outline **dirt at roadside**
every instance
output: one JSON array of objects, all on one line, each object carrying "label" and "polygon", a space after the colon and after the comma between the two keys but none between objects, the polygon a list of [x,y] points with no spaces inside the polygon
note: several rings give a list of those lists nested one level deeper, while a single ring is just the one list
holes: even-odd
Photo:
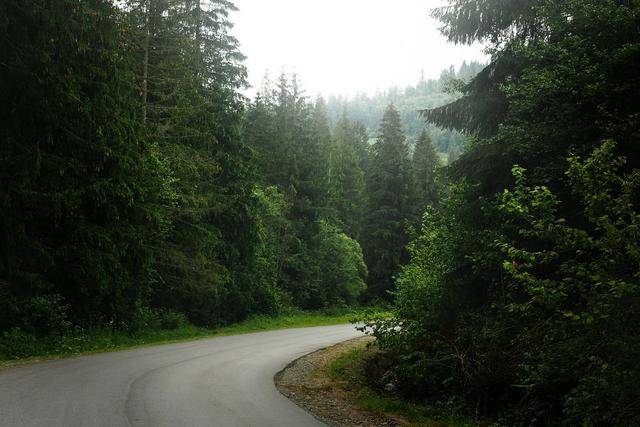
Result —
[{"label": "dirt at roadside", "polygon": [[372,337],[363,337],[341,343],[312,353],[294,361],[275,376],[274,380],[279,391],[287,397],[322,421],[330,426],[350,427],[355,426],[404,426],[408,424],[404,421],[386,414],[373,413],[360,409],[350,402],[349,391],[344,389],[340,384],[333,381],[326,373],[328,366],[341,355],[347,352],[363,346]]}]

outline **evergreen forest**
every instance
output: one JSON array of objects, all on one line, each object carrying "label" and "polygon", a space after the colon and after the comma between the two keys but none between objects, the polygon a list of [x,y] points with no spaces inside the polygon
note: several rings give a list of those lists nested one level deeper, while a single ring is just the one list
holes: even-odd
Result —
[{"label": "evergreen forest", "polygon": [[461,84],[468,82],[484,68],[485,64],[474,61],[464,61],[457,70],[452,66],[447,69],[442,70],[438,79],[426,79],[423,70],[415,85],[409,85],[403,88],[396,86],[391,86],[383,91],[376,91],[372,96],[365,93],[358,93],[350,97],[332,95],[328,97],[327,103],[330,117],[330,123],[335,124],[345,109],[352,119],[363,124],[367,130],[372,140],[376,138],[379,127],[381,112],[390,104],[394,104],[401,116],[404,132],[411,151],[424,129],[428,131],[443,164],[449,164],[459,157],[466,146],[466,137],[462,131],[446,128],[424,120],[420,113],[421,110],[443,106],[456,100],[460,95],[457,89]]},{"label": "evergreen forest", "polygon": [[231,17],[236,8],[229,0],[3,0],[0,4],[0,116],[0,230],[0,359],[27,357],[38,342],[101,330],[132,334],[187,325],[213,329],[259,316],[360,307],[386,307],[385,314],[364,319],[382,353],[371,365],[371,381],[404,400],[437,403],[489,425],[640,426],[640,9],[639,0],[451,0],[430,12],[451,44],[483,43],[491,59],[485,64],[472,61],[444,70],[438,80],[421,77],[415,86],[353,96],[307,97],[301,76],[286,72],[265,81],[252,97],[246,97],[247,71]]}]

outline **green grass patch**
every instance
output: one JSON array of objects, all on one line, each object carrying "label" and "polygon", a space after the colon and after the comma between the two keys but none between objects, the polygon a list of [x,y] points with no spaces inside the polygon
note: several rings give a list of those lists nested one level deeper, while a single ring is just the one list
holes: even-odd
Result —
[{"label": "green grass patch", "polygon": [[299,311],[277,317],[257,316],[239,323],[214,329],[202,328],[188,324],[169,329],[142,330],[134,333],[106,328],[77,330],[68,334],[43,337],[39,337],[16,330],[6,332],[0,336],[0,367],[13,364],[17,361],[36,360],[47,358],[118,350],[128,348],[177,342],[221,336],[290,328],[334,325],[348,323],[353,319],[358,317],[361,310],[355,309],[335,309],[319,312],[309,312]]},{"label": "green grass patch", "polygon": [[390,414],[402,417],[413,426],[438,427],[446,427],[450,426],[461,427],[487,425],[457,414],[454,409],[444,404],[430,405],[411,402],[377,391],[368,384],[365,370],[367,358],[374,357],[379,350],[374,346],[368,346],[344,353],[329,365],[327,374],[331,379],[340,384],[348,393],[352,402],[362,409],[373,412]]}]

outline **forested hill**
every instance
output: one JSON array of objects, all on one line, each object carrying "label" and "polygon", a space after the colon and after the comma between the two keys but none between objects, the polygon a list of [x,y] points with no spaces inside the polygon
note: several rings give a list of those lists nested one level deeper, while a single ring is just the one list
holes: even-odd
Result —
[{"label": "forested hill", "polygon": [[[6,0],[0,2],[0,117],[0,360],[66,351],[82,341],[86,350],[110,348],[100,337],[197,326],[214,328],[253,317],[267,318],[302,310],[331,310],[363,304],[392,304],[392,312],[371,321],[380,359],[367,361],[369,385],[448,414],[464,413],[483,425],[640,426],[640,30],[639,0],[455,0],[431,12],[449,43],[485,43],[492,56],[486,67],[473,63],[416,86],[348,100],[307,98],[296,77],[283,74],[249,101],[242,96],[248,75],[230,17],[234,7],[228,0]],[[463,150],[460,134],[439,131],[434,125],[470,136]],[[443,168],[442,153],[454,161]]]},{"label": "forested hill", "polygon": [[456,99],[456,93],[452,90],[457,82],[467,82],[484,68],[484,64],[473,61],[469,62],[463,61],[462,65],[456,71],[453,66],[442,71],[438,79],[426,79],[423,72],[417,83],[403,88],[394,86],[369,96],[365,93],[359,93],[353,96],[330,96],[327,100],[327,106],[331,122],[336,123],[345,108],[351,118],[362,123],[371,137],[375,137],[381,118],[381,112],[392,102],[400,113],[404,130],[409,144],[415,144],[422,131],[426,126],[434,141],[437,150],[441,155],[443,159],[448,161],[456,158],[462,153],[467,139],[457,131],[442,129],[431,123],[426,123],[419,111],[429,108],[438,107],[449,103]]},{"label": "forested hill", "polygon": [[[241,96],[247,74],[229,16],[235,7],[226,0],[57,0],[10,0],[1,2],[0,59],[3,125],[0,152],[0,358],[28,354],[36,343],[71,334],[84,339],[87,330],[138,331],[188,323],[212,328],[258,315],[277,315],[299,309],[326,309],[391,298],[392,278],[406,258],[407,224],[416,224],[423,206],[435,200],[434,175],[439,163],[429,133],[422,133],[417,165],[410,156],[399,112],[391,105],[376,105],[375,135],[344,113],[332,126],[324,101],[306,98],[296,79],[284,75],[250,101]],[[438,84],[425,82],[425,91],[438,92]]]}]

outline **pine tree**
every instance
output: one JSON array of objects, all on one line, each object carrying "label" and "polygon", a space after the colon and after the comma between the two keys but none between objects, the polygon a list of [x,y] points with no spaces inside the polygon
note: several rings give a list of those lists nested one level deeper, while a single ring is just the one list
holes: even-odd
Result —
[{"label": "pine tree", "polygon": [[[241,138],[240,129],[243,107],[238,91],[244,84],[246,72],[241,63],[243,57],[238,50],[238,42],[230,33],[229,11],[236,9],[231,3],[221,0],[132,0],[128,5],[132,45],[139,46],[138,65],[142,108],[148,133],[158,144],[162,156],[171,166],[176,203],[167,207],[167,215],[171,221],[171,232],[165,243],[156,248],[157,266],[160,282],[155,295],[155,304],[185,311],[195,323],[213,325],[222,322],[241,319],[256,309],[252,301],[257,290],[249,276],[255,275],[257,231],[253,214],[256,202],[253,191],[256,178],[251,150]],[[222,306],[231,306],[234,310],[221,310]]]},{"label": "pine tree", "polygon": [[361,161],[358,155],[361,139],[357,129],[349,120],[345,110],[334,130],[331,148],[331,161],[329,167],[332,173],[332,179],[329,190],[331,194],[330,204],[335,213],[337,222],[349,236],[359,240],[361,235],[362,217],[364,210],[364,173],[361,167]]},{"label": "pine tree", "polygon": [[[260,164],[260,172],[265,185],[274,186],[283,194],[288,207],[286,211],[288,224],[287,234],[282,240],[282,253],[278,279],[279,285],[290,294],[295,305],[305,308],[317,308],[323,304],[319,287],[319,272],[314,267],[313,255],[314,237],[319,233],[318,221],[326,204],[327,193],[326,184],[327,179],[326,154],[329,138],[329,129],[323,102],[319,100],[315,106],[308,103],[299,87],[295,76],[290,79],[282,72],[275,89],[264,87],[248,114],[249,143],[255,148]],[[258,132],[259,128],[269,129],[268,137]],[[269,120],[273,120],[273,126],[268,125]]]},{"label": "pine tree", "polygon": [[118,23],[119,13],[109,2],[81,2],[69,1],[6,1],[0,7],[3,23],[0,33],[3,48],[0,52],[0,87],[3,93],[2,114],[7,120],[3,127],[0,151],[0,310],[0,331],[15,327],[36,334],[62,333],[64,325],[98,326],[110,321],[119,326],[134,327],[139,308],[146,305],[154,283],[152,247],[157,245],[163,232],[166,218],[160,205],[171,196],[167,192],[167,171],[153,146],[147,143],[140,119],[140,104],[129,62],[131,53]]},{"label": "pine tree", "polygon": [[413,180],[416,186],[414,195],[417,218],[419,219],[426,205],[436,203],[438,195],[436,177],[437,179],[437,169],[440,165],[440,161],[435,149],[431,136],[425,128],[421,134],[415,146],[412,159]]},{"label": "pine tree", "polygon": [[329,164],[331,136],[325,101],[322,97],[318,97],[315,102],[311,112],[310,123],[311,133],[308,139],[302,139],[303,144],[301,155],[301,165],[300,172],[302,176],[301,186],[304,186],[310,204],[317,207],[316,218],[320,218],[325,216],[324,208],[327,206],[327,202],[329,195],[328,186],[330,169]]},{"label": "pine tree", "polygon": [[401,119],[395,107],[391,103],[386,110],[381,121],[379,138],[374,145],[367,185],[368,204],[367,221],[364,239],[365,257],[369,270],[369,293],[371,297],[389,298],[388,291],[393,289],[393,275],[397,273],[402,262],[406,259],[405,246],[407,242],[405,231],[406,222],[412,213],[410,204],[413,186],[407,146],[402,128]]},{"label": "pine tree", "polygon": [[[349,227],[348,233],[351,237],[358,232],[363,180],[355,148],[363,139],[345,117],[342,134],[338,129],[339,138],[331,135],[324,99],[319,98],[312,104],[304,97],[295,77],[289,78],[282,73],[274,90],[268,85],[262,88],[247,114],[247,139],[258,155],[263,185],[278,187],[278,194],[283,195],[287,209],[283,210],[286,226],[279,226],[282,233],[277,240],[278,254],[277,282],[290,296],[296,306],[304,308],[318,308],[343,301],[353,301],[354,295],[359,294],[359,281],[340,267],[342,273],[332,277],[337,271],[329,262],[330,246],[341,252],[335,254],[348,264],[361,262],[360,248],[356,241],[344,234],[341,227]],[[346,268],[363,276],[367,270],[353,264]],[[348,283],[330,283],[338,276]],[[356,292],[345,292],[349,288]]]},{"label": "pine tree", "polygon": [[253,101],[249,104],[246,112],[244,116],[244,138],[248,145],[252,148],[257,169],[257,176],[262,185],[275,184],[274,166],[274,162],[280,159],[278,155],[281,148],[277,142],[276,137],[276,117],[275,108],[276,98],[270,79],[265,75],[262,85]]},{"label": "pine tree", "polygon": [[354,147],[358,160],[359,165],[361,170],[366,173],[369,168],[371,155],[371,148],[369,142],[369,134],[365,125],[360,121],[355,121],[353,125],[355,134],[356,134],[355,147]]}]

